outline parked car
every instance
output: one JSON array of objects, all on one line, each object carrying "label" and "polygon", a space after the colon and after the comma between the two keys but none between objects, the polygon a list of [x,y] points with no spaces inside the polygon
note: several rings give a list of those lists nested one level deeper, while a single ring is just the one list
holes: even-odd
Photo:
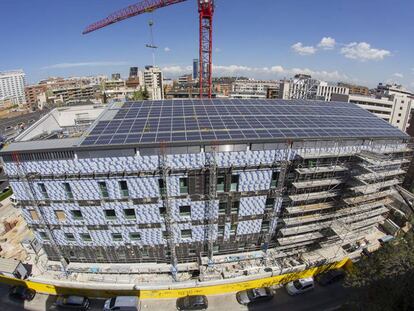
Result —
[{"label": "parked car", "polygon": [[138,297],[134,296],[118,296],[107,300],[105,302],[103,310],[106,311],[139,311],[140,309],[140,301]]},{"label": "parked car", "polygon": [[56,300],[56,305],[59,309],[70,310],[76,310],[85,311],[89,309],[90,307],[90,302],[88,298],[87,297],[79,296],[58,296]]},{"label": "parked car", "polygon": [[325,286],[339,281],[343,279],[344,279],[345,275],[346,275],[343,269],[334,269],[320,274],[315,277],[315,279],[320,285]]},{"label": "parked car", "polygon": [[304,278],[293,281],[288,283],[285,287],[289,295],[296,295],[312,290],[314,287],[314,281],[312,277],[308,277],[310,278]]},{"label": "parked car", "polygon": [[176,306],[177,310],[183,311],[186,310],[190,311],[191,310],[206,310],[208,307],[208,301],[206,296],[196,295],[198,296],[188,296],[177,299]]},{"label": "parked car", "polygon": [[241,291],[236,294],[236,298],[239,303],[245,305],[252,303],[260,302],[265,301],[271,300],[273,297],[273,293],[271,289],[267,287],[263,287],[265,288],[259,288],[242,291]]},{"label": "parked car", "polygon": [[24,301],[25,300],[30,301],[35,297],[36,293],[35,291],[26,287],[22,286],[14,286],[10,288],[9,292],[9,296],[10,298]]}]

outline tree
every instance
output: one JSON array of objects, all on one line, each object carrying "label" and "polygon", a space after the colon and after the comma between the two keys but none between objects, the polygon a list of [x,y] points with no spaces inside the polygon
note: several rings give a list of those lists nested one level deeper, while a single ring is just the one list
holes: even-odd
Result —
[{"label": "tree", "polygon": [[345,310],[386,311],[405,311],[414,310],[414,233],[410,231],[392,242],[385,245],[379,250],[367,257],[366,256],[360,259],[348,275],[345,282],[345,286],[353,288],[349,303],[346,305]]}]

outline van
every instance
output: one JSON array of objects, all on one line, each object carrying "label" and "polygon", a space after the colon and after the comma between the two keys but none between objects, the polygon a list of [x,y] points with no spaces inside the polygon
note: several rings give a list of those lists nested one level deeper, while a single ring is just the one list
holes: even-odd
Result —
[{"label": "van", "polygon": [[104,306],[103,311],[139,311],[140,309],[140,302],[138,297],[134,296],[118,296],[110,299],[106,300]]},{"label": "van", "polygon": [[288,283],[285,287],[289,295],[297,295],[314,289],[314,281],[312,277],[308,277],[310,278],[305,278],[296,280]]},{"label": "van", "polygon": [[17,207],[18,203],[18,202],[15,196],[14,195],[14,194],[10,196],[9,199],[11,203],[14,207]]}]

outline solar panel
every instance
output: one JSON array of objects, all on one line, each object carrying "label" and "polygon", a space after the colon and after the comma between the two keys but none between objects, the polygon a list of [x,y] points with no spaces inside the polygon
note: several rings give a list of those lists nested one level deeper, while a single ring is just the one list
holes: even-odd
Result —
[{"label": "solar panel", "polygon": [[214,99],[210,100],[190,100],[125,102],[120,108],[113,106],[107,109],[115,112],[111,120],[98,120],[90,130],[81,144],[86,146],[116,144],[150,144],[164,142],[199,142],[206,143],[214,141],[243,141],[250,142],[260,140],[281,140],[303,138],[375,137],[394,138],[404,138],[406,135],[383,120],[373,115],[367,111],[351,103],[292,100],[250,100],[228,99]]}]

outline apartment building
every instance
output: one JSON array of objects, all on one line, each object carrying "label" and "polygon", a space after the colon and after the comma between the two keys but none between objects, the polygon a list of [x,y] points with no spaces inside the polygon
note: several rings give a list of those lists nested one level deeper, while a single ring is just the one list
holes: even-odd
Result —
[{"label": "apartment building", "polygon": [[150,99],[155,100],[160,100],[164,99],[163,76],[163,74],[160,68],[151,66],[146,66],[145,69],[144,74],[143,72],[144,85],[147,89],[150,95]]},{"label": "apartment building", "polygon": [[267,96],[267,91],[270,87],[272,89],[279,88],[279,81],[271,81],[249,80],[238,80],[233,82],[231,86],[231,91],[229,97],[236,99],[265,99]]},{"label": "apartment building", "polygon": [[21,70],[16,70],[12,71],[6,71],[0,72],[0,102],[6,101],[10,101],[16,105],[23,105],[26,103],[25,94],[25,73]]}]

